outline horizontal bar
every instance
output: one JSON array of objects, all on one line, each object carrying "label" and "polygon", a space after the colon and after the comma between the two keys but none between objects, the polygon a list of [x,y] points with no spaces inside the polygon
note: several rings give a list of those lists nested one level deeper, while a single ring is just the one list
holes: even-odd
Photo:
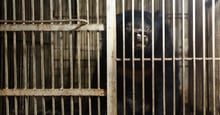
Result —
[{"label": "horizontal bar", "polygon": [[[212,61],[213,60],[220,61],[220,57],[216,57],[214,58],[210,57],[206,57],[205,60],[203,57],[199,58],[200,57],[196,58],[184,57],[185,58],[178,57],[176,58],[175,59],[173,58],[164,58],[166,62],[167,61],[172,61],[174,59],[174,60],[179,61],[181,60],[190,61],[194,59],[194,60],[199,61],[203,60]],[[162,61],[163,58],[154,58],[155,61]],[[134,58],[134,61],[140,61],[143,59],[141,58]],[[152,59],[150,58],[144,58],[144,61],[152,61]],[[124,58],[124,61],[131,61],[131,59],[129,58]],[[122,61],[122,58],[116,58],[116,61]]]},{"label": "horizontal bar", "polygon": [[72,30],[77,31],[103,31],[104,29],[104,25],[102,24],[88,24],[84,25],[80,24],[0,24],[0,31],[74,31]]},{"label": "horizontal bar", "polygon": [[102,89],[1,89],[0,92],[0,96],[104,96],[106,95],[106,91]]},{"label": "horizontal bar", "polygon": [[25,24],[30,23],[56,23],[54,22],[58,23],[63,22],[61,23],[69,22],[67,23],[72,22],[70,23],[75,22],[79,22],[83,24],[88,24],[88,21],[84,19],[66,19],[64,20],[0,20],[0,23],[27,23]]}]

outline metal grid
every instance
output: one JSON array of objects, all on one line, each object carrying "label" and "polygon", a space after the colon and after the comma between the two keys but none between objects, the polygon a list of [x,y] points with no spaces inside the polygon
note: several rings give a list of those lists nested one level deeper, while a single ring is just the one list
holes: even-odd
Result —
[{"label": "metal grid", "polygon": [[[58,114],[66,115],[71,114],[91,114],[91,96],[106,96],[104,89],[91,89],[91,79],[96,61],[99,56],[100,44],[100,32],[104,30],[103,20],[104,16],[102,8],[105,6],[103,2],[96,0],[91,1],[87,0],[82,1],[76,0],[29,0],[1,0],[1,6],[0,25],[1,37],[0,41],[1,47],[1,78],[0,82],[1,86],[0,97],[1,102],[0,107],[0,114],[4,115],[27,115],[31,114],[35,115]],[[92,1],[94,6],[90,6]],[[82,4],[83,1],[87,4]]]},{"label": "metal grid", "polygon": [[[219,30],[220,26],[219,15],[220,2],[217,0],[182,0],[178,1],[174,0],[108,0],[106,1],[94,0],[2,0],[0,11],[0,73],[0,114],[5,115],[27,115],[32,114],[37,115],[56,114],[67,115],[72,114],[88,115],[95,114],[102,115],[102,97],[107,95],[107,115],[126,114],[140,115],[135,111],[141,111],[140,114],[147,114],[146,109],[148,105],[144,103],[147,98],[145,94],[145,76],[149,70],[145,70],[149,65],[152,79],[152,106],[152,115],[157,114],[158,109],[155,101],[157,96],[155,92],[157,85],[155,79],[157,72],[161,71],[163,76],[162,85],[162,114],[167,114],[166,98],[166,67],[167,62],[172,62],[173,92],[173,114],[175,114],[177,105],[181,105],[181,114],[186,115],[194,115],[198,114],[209,115],[216,115],[220,114],[219,81],[220,69]],[[135,21],[134,10],[149,11],[152,15],[152,47],[155,47],[154,24],[155,13],[158,9],[161,13],[163,30],[162,35],[162,57],[155,57],[155,52],[152,48],[152,56],[147,58],[143,55],[137,59],[133,54],[131,58],[125,58],[125,43],[123,43],[123,57],[116,57],[117,50],[116,39],[117,32],[115,30],[116,26],[115,13],[123,13],[128,10],[133,12],[131,17],[132,21],[132,52],[135,53],[134,42]],[[117,73],[119,69],[122,69],[122,75],[131,74],[132,82],[127,85],[125,79],[122,84],[123,87],[122,94],[123,99],[122,108],[118,108],[120,103],[116,102],[118,86],[117,81]],[[102,52],[100,50],[103,42],[107,42],[107,71],[106,73],[107,79],[102,79],[103,75],[100,68]],[[166,57],[166,53],[165,48],[166,44],[164,40],[166,36],[165,23],[168,23],[172,36],[172,56]],[[130,89],[125,89],[128,85],[132,86],[131,107],[130,109],[126,102],[127,98],[126,92]],[[136,77],[140,77],[142,83],[141,88],[142,95],[137,97]],[[177,103],[175,95],[177,93],[175,89],[179,89],[181,93],[181,103]],[[106,29],[107,31],[107,41],[103,41],[100,33]],[[135,70],[135,63],[140,61],[142,70],[139,72]],[[158,71],[155,67],[157,62],[162,62],[162,70]],[[126,70],[126,61],[133,63],[131,70]],[[97,78],[97,87],[93,88],[93,82],[94,72]],[[103,82],[107,84],[107,92],[100,84]],[[124,63],[122,68],[115,68],[118,63]],[[176,79],[180,79],[180,86],[175,85]],[[142,98],[141,104],[137,105],[137,98]],[[126,36],[125,30],[126,28],[122,28],[123,36]],[[144,26],[142,22],[141,28],[143,37]],[[152,62],[146,66],[145,62]],[[93,97],[97,97],[97,100],[93,101]],[[174,68],[178,65],[179,71]],[[141,16],[142,20],[147,17]],[[117,112],[117,108],[122,110]],[[124,27],[125,23],[122,21]]]}]

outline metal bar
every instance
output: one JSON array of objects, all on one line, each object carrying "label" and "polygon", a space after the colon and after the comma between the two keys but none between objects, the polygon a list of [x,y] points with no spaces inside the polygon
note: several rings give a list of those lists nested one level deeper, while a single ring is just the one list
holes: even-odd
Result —
[{"label": "metal bar", "polygon": [[[195,0],[191,1],[194,2],[191,4],[193,4],[192,6],[193,10],[192,8],[193,12],[193,41],[192,39],[193,43],[193,93],[194,91],[193,98],[193,115],[196,115],[196,80],[197,82],[196,75],[196,19],[195,15],[196,15],[195,13],[196,9],[195,11],[196,7]],[[205,113],[206,112],[202,113],[205,114]]]},{"label": "metal bar", "polygon": [[18,23],[16,24],[23,23],[27,24],[36,23],[53,23],[51,22],[56,23],[57,23],[64,22],[62,23],[67,22],[79,22],[83,25],[87,24],[89,22],[87,20],[83,19],[59,19],[53,20],[55,19],[49,20],[18,20],[20,19],[15,20],[11,20],[7,19],[9,20],[0,20],[0,23],[7,23],[5,22],[10,23]]},{"label": "metal bar", "polygon": [[[33,76],[33,89],[36,89],[36,53],[35,38],[35,32],[32,32],[31,36],[32,34],[32,61],[33,59],[32,63],[34,64],[32,64],[33,70],[33,74],[32,72]],[[34,4],[34,0],[31,0],[31,10],[32,14],[31,12],[32,21],[36,20],[35,19],[35,11],[34,13],[35,9],[34,11],[35,7]],[[36,97],[33,97],[34,105],[34,115],[37,115],[37,101]]]},{"label": "metal bar", "polygon": [[[41,65],[40,63],[41,70],[41,74],[40,72],[41,76],[41,88],[44,89],[45,89],[45,73],[44,69],[45,71],[44,63],[45,65],[44,56],[44,40],[43,31],[40,31],[40,55],[41,59],[40,61]],[[43,0],[40,0],[40,18],[41,22],[43,20],[44,12],[43,13],[44,9],[43,4]],[[43,97],[41,98],[42,104],[42,111],[44,115],[46,114],[46,107],[45,98]],[[43,24],[42,22],[41,24]]]},{"label": "metal bar", "polygon": [[[23,39],[22,43],[23,51],[23,79],[24,89],[27,89],[28,85],[26,84],[28,83],[27,80],[27,51],[26,38],[26,34],[23,30],[22,32],[22,35]],[[25,21],[26,14],[25,9],[25,0],[22,0],[21,5],[22,3],[22,20]],[[24,103],[25,109],[25,115],[26,115],[30,114],[28,112],[29,106],[27,105],[29,105],[28,101],[28,97],[24,97],[24,99],[25,105]]]},{"label": "metal bar", "polygon": [[124,115],[128,114],[126,112],[126,76],[125,78],[126,75],[125,66],[126,68],[125,63],[125,27],[126,29],[125,24],[125,0],[122,0],[122,19],[123,31],[122,29],[123,33],[122,32],[123,36],[123,39],[122,37],[123,41],[123,56],[122,60],[123,66],[123,115]]},{"label": "metal bar", "polygon": [[141,40],[142,38],[142,44],[141,42],[142,46],[142,57],[141,58],[142,62],[141,60],[142,64],[142,115],[145,115],[145,61],[144,60],[145,56],[144,53],[145,55],[144,51],[145,53],[144,46],[144,40],[145,42],[144,37],[144,29],[145,23],[144,25],[145,20],[144,22],[145,19],[144,14],[144,0],[141,0],[141,12],[142,10],[141,14],[141,18],[142,22],[140,23],[142,23],[141,28],[142,34],[141,32],[142,36]]},{"label": "metal bar", "polygon": [[212,71],[213,75],[212,78],[213,76],[212,80],[213,90],[212,88],[213,94],[213,98],[212,96],[213,100],[213,106],[212,104],[213,108],[213,115],[216,115],[216,94],[215,90],[216,92],[216,88],[215,84],[216,86],[216,82],[215,78],[216,80],[215,76],[216,78],[215,71],[215,62],[216,64],[215,60],[215,56],[216,58],[215,53],[215,0],[212,0],[212,59],[213,57],[212,64]]},{"label": "metal bar", "polygon": [[[88,68],[88,88],[91,89],[91,61],[90,56],[91,58],[90,50],[91,52],[90,46],[91,48],[90,43],[90,33],[87,33],[87,39],[88,37],[87,41],[88,39],[87,44],[87,48],[88,62],[88,66],[87,64]],[[89,103],[89,115],[93,114],[91,112],[92,108],[91,103],[91,97],[88,97]]]},{"label": "metal bar", "polygon": [[[23,71],[22,69],[23,73],[23,79],[24,89],[27,89],[28,86],[27,85],[28,81],[27,83],[27,49],[26,38],[26,34],[23,30],[22,33],[23,40],[22,42],[23,54]],[[22,20],[25,21],[25,15],[26,17],[25,12],[25,1],[23,0],[21,1],[22,7]],[[29,101],[28,103],[28,98],[26,97],[24,97],[25,114],[26,115],[28,115],[28,107],[29,109],[28,105]]]},{"label": "metal bar", "polygon": [[[82,89],[82,85],[81,87],[82,83],[81,85],[82,81],[81,76],[82,78],[81,71],[81,41],[80,37],[76,38],[78,39],[77,42],[77,47],[78,45],[77,50],[77,57],[78,61],[77,59],[78,65],[78,69],[77,67],[78,71],[78,88],[81,89]],[[81,109],[82,105],[82,99],[79,95],[79,111],[80,115],[82,115],[82,107]],[[81,33],[78,34],[83,35]]]},{"label": "metal bar", "polygon": [[107,115],[117,115],[117,93],[116,82],[117,84],[116,77],[116,60],[115,62],[116,56],[116,43],[116,10],[115,12],[116,6],[116,0],[107,0],[106,3],[106,18],[107,26],[106,24],[107,32],[107,41],[106,39],[107,45]]},{"label": "metal bar", "polygon": [[184,79],[185,73],[185,57],[184,53],[185,49],[185,43],[184,45],[185,41],[185,26],[184,28],[185,24],[185,19],[184,21],[185,17],[184,19],[185,7],[185,3],[184,5],[185,0],[182,0],[182,59],[183,57],[182,64],[182,69],[183,67],[182,74],[182,93],[183,97],[182,95],[183,101],[182,105],[183,109],[182,107],[183,111],[182,109],[183,113],[183,115],[185,115],[185,100],[186,102],[185,97],[185,92],[184,94],[185,88],[184,84],[185,82],[184,81],[185,77]]},{"label": "metal bar", "polygon": [[[97,50],[96,48],[97,54],[97,85],[98,87],[96,88],[100,89],[100,35],[98,31],[97,33],[97,40],[96,38],[97,48],[96,46]],[[100,14],[99,9],[100,11],[100,6],[99,8],[100,3],[99,2],[101,1],[97,0],[96,1],[96,16],[97,24],[101,23],[100,22],[99,16]],[[98,109],[98,115],[101,115],[101,111],[100,113],[101,109],[101,102],[100,97],[97,97]]]},{"label": "metal bar", "polygon": [[[50,51],[51,55],[51,79],[52,89],[56,88],[55,87],[55,75],[54,60],[54,42],[55,44],[54,37],[54,32],[51,32],[51,48],[50,46],[51,53]],[[53,5],[53,0],[50,0],[50,20],[54,20],[53,17],[53,8],[54,10]],[[55,115],[55,98],[56,97],[52,96],[52,115]],[[53,24],[53,22],[50,23]]]},{"label": "metal bar", "polygon": [[136,110],[135,105],[135,64],[134,60],[135,56],[135,54],[134,56],[135,52],[134,47],[135,49],[134,44],[134,24],[135,26],[134,22],[135,24],[134,19],[135,19],[134,16],[134,0],[131,1],[132,7],[131,5],[132,13],[132,55],[131,59],[132,63],[132,114],[135,115],[135,108]]},{"label": "metal bar", "polygon": [[0,92],[0,96],[105,96],[106,94],[106,92],[102,89],[71,89],[73,90],[65,89],[1,89]]},{"label": "metal bar", "polygon": [[[64,77],[63,72],[63,47],[64,33],[63,32],[59,32],[58,36],[59,34],[59,41],[60,45],[59,43],[60,50],[59,48],[60,52],[60,61],[59,59],[60,63],[60,79],[61,89],[65,88],[64,87],[64,83],[63,78]],[[62,4],[61,0],[59,0],[59,19],[62,19]],[[61,22],[60,24],[62,24]]]},{"label": "metal bar", "polygon": [[206,39],[205,41],[206,37],[206,17],[205,19],[206,15],[206,10],[205,12],[206,8],[205,9],[206,5],[206,0],[202,0],[202,28],[203,26],[202,31],[203,31],[202,34],[203,32],[202,36],[203,35],[202,39],[203,45],[202,49],[203,48],[202,50],[203,54],[202,52],[203,56],[203,64],[202,62],[203,66],[203,115],[206,115],[206,79],[207,81],[206,77],[206,73],[207,75],[206,70],[206,59],[205,61],[206,53]]},{"label": "metal bar", "polygon": [[[91,57],[90,53],[91,49],[90,48],[90,39],[93,38],[89,36],[91,35],[88,31],[87,34],[87,49],[88,53],[87,51],[88,59],[88,66],[87,64],[88,68],[88,88],[91,88],[91,62],[90,55]],[[89,18],[89,0],[86,0],[86,15],[88,23],[89,23],[90,19]],[[88,97],[89,104],[88,102],[89,106],[89,115],[93,114],[91,113],[92,109],[91,101],[91,97]]]},{"label": "metal bar", "polygon": [[63,25],[59,24],[15,24],[17,25],[13,24],[0,24],[0,31],[103,31],[104,29],[104,25],[102,24],[89,24],[81,26],[78,24],[61,24]]},{"label": "metal bar", "polygon": [[[182,60],[187,61],[192,61],[194,58],[196,61],[200,61],[203,60],[203,57],[194,57],[196,58],[190,57],[186,57],[182,58],[180,57],[176,57],[175,60],[178,61]],[[152,61],[152,60],[156,61],[160,61],[163,59],[161,58],[153,58],[155,59],[148,58],[143,59],[146,61]],[[209,57],[205,57],[205,60],[208,61],[212,61],[214,59],[219,61],[220,59],[220,58],[216,57],[215,58]],[[171,61],[174,59],[170,58],[165,58],[165,61]],[[134,58],[134,61],[141,61],[141,58]],[[131,61],[131,59],[129,58],[125,58],[125,61]],[[123,59],[117,58],[116,61],[120,61]]]},{"label": "metal bar", "polygon": [[[63,45],[65,34],[64,32],[59,32],[58,36],[59,34],[60,44],[60,79],[61,89],[65,88],[64,87],[64,74],[63,67],[64,69],[63,60]],[[63,9],[62,4],[62,0],[58,0],[59,8],[59,19],[62,20],[63,15],[62,11]],[[65,98],[61,97],[61,114],[64,115],[65,110],[64,103],[64,99]],[[58,23],[61,24],[62,24],[62,22]]]},{"label": "metal bar", "polygon": [[175,16],[176,10],[175,12],[176,8],[176,4],[175,0],[172,0],[173,4],[172,3],[173,7],[173,19],[172,17],[173,21],[172,19],[173,23],[172,22],[173,26],[173,61],[172,59],[173,63],[173,115],[177,114],[176,113],[176,62],[175,58],[176,58],[175,54],[176,50],[176,21]]},{"label": "metal bar", "polygon": [[163,68],[162,66],[163,78],[162,76],[163,80],[163,84],[162,82],[163,86],[163,114],[166,115],[166,82],[165,80],[167,79],[165,78],[166,76],[165,68],[166,70],[165,65],[165,52],[166,54],[165,49],[165,38],[166,40],[165,35],[165,0],[162,0],[162,64]]},{"label": "metal bar", "polygon": [[155,45],[154,47],[155,40],[154,42],[155,36],[155,24],[154,26],[155,22],[155,18],[154,20],[155,17],[154,12],[155,8],[154,10],[154,4],[155,6],[154,0],[152,0],[152,5],[151,3],[152,7],[152,13],[151,11],[152,17],[151,16],[152,20],[151,18],[152,22],[152,25],[151,23],[152,27],[152,62],[151,60],[152,64],[151,67],[152,65],[152,115],[155,115],[155,69],[154,71],[155,67],[155,63],[154,65],[155,60],[153,59],[155,59],[154,54],[154,49]]},{"label": "metal bar", "polygon": [[[77,37],[77,57],[78,61],[77,59],[78,65],[77,63],[78,75],[78,88],[81,89],[81,50],[80,52],[81,48],[81,39],[78,35]],[[80,8],[81,4],[80,6],[80,1],[78,0],[76,0],[77,12],[77,19],[80,19]],[[82,115],[82,99],[79,95],[79,115]],[[81,34],[79,33],[81,32],[77,32],[77,35]]]},{"label": "metal bar", "polygon": [[[4,75],[5,79],[5,89],[8,89],[9,86],[8,85],[9,80],[8,76],[9,78],[8,71],[8,35],[6,31],[4,31],[4,60],[5,66],[4,64],[5,72],[5,77]],[[9,115],[10,108],[9,107],[9,99],[7,95],[5,98],[6,108],[5,106],[6,110],[6,115]],[[7,20],[7,0],[4,0],[4,19]],[[7,24],[6,22],[5,24]]]},{"label": "metal bar", "polygon": [[[69,35],[69,41],[70,39],[69,43],[70,41],[69,46],[69,50],[70,56],[69,54],[70,62],[70,89],[73,89],[74,80],[73,75],[73,68],[74,70],[73,63],[73,38],[72,34],[74,33],[70,32],[68,33]],[[74,99],[72,95],[70,98],[70,115],[73,115],[74,113]],[[72,19],[72,5],[71,0],[68,0],[68,5],[69,19]],[[69,24],[72,24],[72,22],[69,22]]]},{"label": "metal bar", "polygon": [[[14,69],[13,67],[14,71],[14,89],[17,89],[17,67],[16,52],[17,51],[16,48],[17,44],[16,43],[16,32],[13,32],[13,63]],[[18,101],[17,97],[14,97],[14,107],[15,107],[14,111],[15,115],[18,115]],[[15,0],[12,1],[13,13],[13,20],[16,20],[16,11]],[[14,22],[13,24],[15,24]]]}]

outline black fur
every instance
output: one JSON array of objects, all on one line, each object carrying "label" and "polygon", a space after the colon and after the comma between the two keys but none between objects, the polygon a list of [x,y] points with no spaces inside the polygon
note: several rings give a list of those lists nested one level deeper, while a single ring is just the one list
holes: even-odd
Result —
[{"label": "black fur", "polygon": [[[163,91],[162,93],[163,85],[163,66],[162,61],[154,61],[155,81],[155,109],[156,115],[163,115]],[[165,61],[165,78],[166,86],[165,90],[166,94],[166,115],[173,115],[173,65],[172,61]],[[144,61],[145,69],[145,86],[145,106],[144,110],[146,115],[152,114],[152,61]],[[135,73],[135,111],[136,115],[142,115],[142,79],[142,75],[140,74],[142,70],[142,61],[135,61],[134,65]],[[144,12],[144,57],[151,59],[152,57],[152,26],[151,13],[147,12]],[[162,34],[162,18],[159,12],[155,13],[154,33],[154,58],[162,58],[162,53],[163,49],[162,44],[163,39]],[[141,11],[134,11],[134,57],[141,59],[142,54],[141,43],[142,38],[141,21]],[[132,114],[132,78],[132,61],[126,61],[125,65],[126,91],[126,115]],[[125,57],[132,60],[132,15],[131,11],[126,11],[125,14]],[[117,65],[117,99],[118,115],[123,115],[123,79],[122,68],[123,62],[118,60]],[[122,14],[118,14],[117,17],[117,58],[123,58],[123,45]],[[101,88],[106,89],[106,34],[104,31],[103,36],[103,42],[101,62],[101,82]],[[171,35],[169,29],[167,25],[165,25],[165,58],[172,58],[173,54],[173,45]],[[179,89],[178,63],[176,63],[176,79],[175,83],[176,87],[176,111],[179,112],[180,110],[180,100]],[[101,110],[102,115],[106,114],[106,97],[102,97]],[[95,71],[93,82],[93,86],[96,87],[97,82],[97,74]],[[92,113],[97,114],[97,108],[94,108]]]}]

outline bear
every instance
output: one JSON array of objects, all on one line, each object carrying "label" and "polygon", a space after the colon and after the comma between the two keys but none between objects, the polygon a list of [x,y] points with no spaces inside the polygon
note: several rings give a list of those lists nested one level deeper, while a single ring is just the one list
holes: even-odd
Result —
[{"label": "bear", "polygon": [[[173,60],[165,60],[165,58],[172,58],[174,54],[173,51],[173,43],[171,33],[168,24],[165,23],[164,38],[163,35],[163,28],[162,17],[159,11],[154,13],[154,33],[152,30],[152,13],[145,11],[143,13],[144,18],[143,23],[144,21],[143,34],[142,31],[142,11],[138,10],[134,10],[134,20],[132,20],[132,10],[124,11],[125,21],[123,18],[123,13],[117,14],[116,19],[116,40],[117,76],[117,111],[118,115],[126,114],[127,115],[131,115],[135,112],[135,115],[142,115],[144,111],[145,115],[151,115],[152,111],[153,103],[155,110],[155,115],[163,115],[163,111],[168,115],[172,115],[174,106],[172,101],[175,93],[175,114],[179,114],[181,110],[181,99],[179,87],[180,86],[179,77],[179,66],[178,61],[175,61],[175,68],[173,64]],[[100,86],[102,89],[106,89],[106,65],[107,67],[106,56],[107,45],[106,40],[106,30],[102,34],[102,47],[100,65],[100,73],[101,81]],[[101,97],[101,115],[105,115],[107,111],[106,104],[106,97]],[[93,87],[97,89],[97,70],[93,77]],[[165,100],[163,101],[163,91],[164,81],[165,79]],[[98,105],[94,104],[93,113],[97,115],[97,106]],[[173,67],[175,70],[175,80],[173,83],[174,77]],[[165,112],[163,106],[163,102],[165,102],[165,108]],[[123,75],[123,69],[126,72]],[[98,103],[97,102],[96,98],[94,102]],[[123,28],[123,21],[125,26]],[[154,37],[152,38],[153,33]],[[151,96],[154,94],[154,97]],[[132,25],[132,21],[134,22]]]}]

